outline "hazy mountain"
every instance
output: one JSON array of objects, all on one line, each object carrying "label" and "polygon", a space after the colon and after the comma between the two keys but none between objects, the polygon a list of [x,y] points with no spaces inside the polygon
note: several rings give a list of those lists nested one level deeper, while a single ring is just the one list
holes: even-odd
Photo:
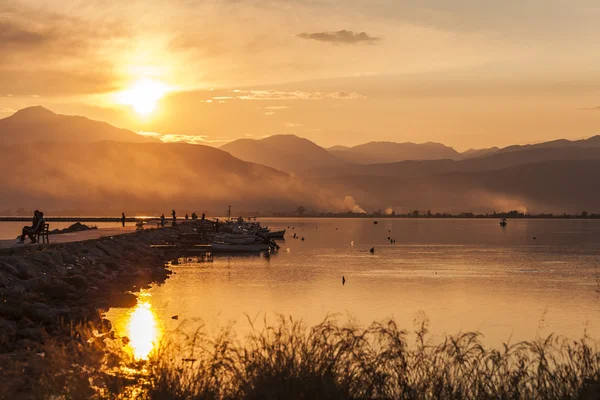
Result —
[{"label": "hazy mountain", "polygon": [[325,149],[331,152],[332,151],[345,151],[350,149],[350,147],[348,146],[338,145],[334,145],[336,146],[333,146]]},{"label": "hazy mountain", "polygon": [[490,147],[492,148],[474,149],[470,149],[460,154],[462,159],[476,158],[490,155],[499,151],[501,149],[497,147]]},{"label": "hazy mountain", "polygon": [[303,176],[312,177],[320,176],[325,177],[360,176],[386,176],[399,178],[410,177],[419,177],[437,175],[452,172],[467,172],[503,169],[528,164],[548,161],[573,160],[589,160],[600,159],[600,147],[561,147],[557,148],[532,148],[510,152],[497,152],[487,156],[478,157],[455,161],[451,160],[439,160],[405,161],[392,163],[372,164],[355,164],[351,166],[338,166],[312,169],[305,172]]},{"label": "hazy mountain", "polygon": [[474,171],[458,171],[434,174],[413,176],[407,174],[399,176],[365,175],[345,175],[334,177],[319,176],[312,179],[319,184],[328,187],[336,196],[351,195],[360,206],[369,211],[390,208],[400,212],[408,212],[415,209],[422,211],[429,210],[433,212],[481,212],[504,211],[516,209],[531,212],[578,213],[584,210],[600,213],[600,185],[594,184],[600,180],[600,159],[566,160],[541,162],[494,170]]},{"label": "hazy mountain", "polygon": [[142,136],[128,130],[117,128],[104,122],[95,121],[81,116],[70,116],[57,114],[40,106],[36,106],[23,109],[8,117],[0,120],[0,144],[7,144],[39,142],[88,142],[104,140],[110,140],[130,142],[156,142],[156,139]]},{"label": "hazy mountain", "polygon": [[515,145],[506,147],[498,150],[499,153],[503,153],[533,149],[548,148],[596,148],[600,147],[600,135],[596,135],[591,137],[587,139],[577,140],[572,140],[562,139],[551,141],[534,144],[524,145]]},{"label": "hazy mountain", "polygon": [[189,210],[226,210],[229,203],[236,209],[272,211],[294,209],[300,204],[310,207],[336,208],[336,204],[319,189],[285,173],[260,165],[242,161],[219,149],[201,145],[154,143],[132,143],[103,141],[90,143],[45,143],[42,148],[25,144],[0,146],[0,168],[6,172],[0,182],[0,208],[38,208],[44,210],[80,210],[101,214],[129,213],[157,210],[169,211],[173,208],[185,208]]},{"label": "hazy mountain", "polygon": [[407,160],[423,160],[446,159],[460,159],[460,154],[452,148],[442,144],[429,142],[420,144],[412,143],[378,142],[371,142],[346,149],[339,149],[335,148],[329,152],[342,160],[349,162],[365,164],[397,162]]},{"label": "hazy mountain", "polygon": [[284,171],[291,172],[299,172],[310,168],[334,166],[343,164],[345,163],[324,149],[309,140],[293,135],[274,135],[261,140],[247,139],[240,139],[219,147],[223,150],[242,160],[258,163]]}]

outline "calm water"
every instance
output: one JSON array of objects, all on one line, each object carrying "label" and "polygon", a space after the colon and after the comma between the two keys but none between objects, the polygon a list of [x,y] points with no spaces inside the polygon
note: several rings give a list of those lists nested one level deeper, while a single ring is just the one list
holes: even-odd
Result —
[{"label": "calm water", "polygon": [[[172,267],[176,273],[164,285],[154,287],[140,296],[140,304],[134,309],[113,309],[107,314],[120,332],[130,337],[137,355],[143,357],[163,333],[176,327],[185,320],[202,320],[210,333],[230,323],[241,335],[248,327],[247,318],[274,322],[278,314],[290,315],[311,324],[320,322],[328,315],[336,314],[341,321],[351,318],[366,326],[373,321],[391,317],[408,329],[413,329],[415,317],[423,313],[430,319],[431,333],[436,336],[474,330],[482,332],[487,343],[496,346],[505,341],[527,340],[554,332],[580,339],[586,329],[593,338],[600,338],[600,298],[597,292],[600,261],[600,221],[582,220],[510,220],[508,228],[502,229],[496,220],[452,220],[418,219],[380,220],[376,226],[371,219],[263,219],[273,229],[287,229],[304,237],[306,241],[294,240],[288,233],[279,253],[272,256],[216,257],[212,263],[191,262]],[[387,236],[397,239],[396,244],[390,245]],[[170,318],[174,315],[180,316],[178,322]],[[375,245],[374,255],[367,251]]]}]

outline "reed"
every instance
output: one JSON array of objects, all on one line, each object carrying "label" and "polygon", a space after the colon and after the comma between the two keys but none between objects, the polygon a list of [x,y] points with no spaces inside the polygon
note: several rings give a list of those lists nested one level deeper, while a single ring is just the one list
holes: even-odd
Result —
[{"label": "reed", "polygon": [[555,335],[505,346],[499,350],[484,346],[479,333],[463,333],[445,338],[442,342],[434,343],[428,340],[427,320],[423,321],[414,335],[399,328],[393,320],[375,323],[365,329],[349,325],[341,325],[331,318],[314,327],[282,317],[276,324],[253,330],[244,341],[236,341],[228,328],[213,337],[206,336],[202,327],[189,331],[181,329],[171,333],[149,362],[147,381],[140,397],[151,399],[435,399],[530,399],[534,398],[553,399],[585,398],[600,390],[600,353],[593,349],[588,338],[575,341]]}]

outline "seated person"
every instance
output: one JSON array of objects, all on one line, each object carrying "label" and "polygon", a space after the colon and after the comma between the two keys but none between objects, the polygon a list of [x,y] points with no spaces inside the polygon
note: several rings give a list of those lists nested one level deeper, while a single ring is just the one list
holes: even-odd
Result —
[{"label": "seated person", "polygon": [[20,242],[23,243],[25,239],[25,235],[29,237],[32,243],[36,243],[36,239],[35,239],[34,235],[43,231],[45,225],[45,221],[43,218],[43,213],[37,210],[34,213],[33,222],[31,227],[23,227],[22,234],[19,239]]}]

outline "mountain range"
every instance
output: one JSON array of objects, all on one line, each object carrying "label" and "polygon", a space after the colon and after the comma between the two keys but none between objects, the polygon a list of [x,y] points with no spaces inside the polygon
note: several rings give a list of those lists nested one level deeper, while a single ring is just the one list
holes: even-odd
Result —
[{"label": "mountain range", "polygon": [[6,118],[0,120],[0,144],[30,143],[43,141],[64,142],[90,142],[102,140],[110,140],[132,142],[157,142],[157,139],[141,136],[129,130],[117,128],[104,122],[95,121],[81,116],[71,116],[57,114],[41,106],[36,106],[23,109]]},{"label": "mountain range", "polygon": [[32,107],[0,120],[0,167],[6,172],[0,184],[0,208],[32,207],[110,212],[169,209],[173,207],[210,210],[225,209],[226,204],[234,204],[238,209],[270,211],[295,209],[299,205],[318,210],[343,210],[356,205],[368,210],[390,208],[402,213],[413,209],[455,212],[469,211],[480,212],[515,209],[539,212],[561,212],[600,211],[600,190],[596,184],[600,178],[600,136],[574,141],[560,140],[537,144],[473,150],[460,153],[442,144],[374,142],[352,147],[338,146],[326,149],[306,139],[291,135],[278,135],[259,140],[245,139],[235,141],[218,148],[192,144],[167,144],[100,122],[81,117],[59,115],[40,107]]},{"label": "mountain range", "polygon": [[240,139],[221,146],[220,149],[225,151],[238,158],[247,161],[263,164],[287,172],[299,172],[310,168],[338,166],[346,163],[333,154],[307,139],[298,137],[294,135],[275,135],[260,140],[248,139]]}]

